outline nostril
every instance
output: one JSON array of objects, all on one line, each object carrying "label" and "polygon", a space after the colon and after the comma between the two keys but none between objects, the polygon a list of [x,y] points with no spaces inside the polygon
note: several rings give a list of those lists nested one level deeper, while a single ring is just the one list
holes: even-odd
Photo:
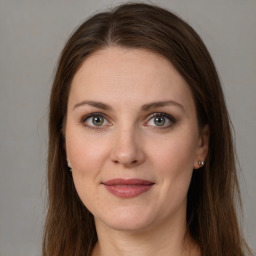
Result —
[{"label": "nostril", "polygon": [[121,163],[120,161],[116,160],[114,160],[113,163],[116,164],[122,164],[132,166],[137,164],[138,162],[138,160],[134,160],[128,163]]}]

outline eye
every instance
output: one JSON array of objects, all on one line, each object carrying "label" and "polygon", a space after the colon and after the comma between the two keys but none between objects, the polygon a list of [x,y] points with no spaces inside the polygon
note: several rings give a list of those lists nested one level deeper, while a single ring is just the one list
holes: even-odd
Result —
[{"label": "eye", "polygon": [[145,124],[148,126],[150,126],[162,128],[167,128],[173,125],[176,121],[176,119],[172,116],[168,114],[164,113],[153,113],[150,117],[149,121]]},{"label": "eye", "polygon": [[105,116],[101,113],[93,113],[88,115],[84,117],[83,116],[82,122],[87,126],[93,128],[99,128],[104,126],[109,125],[109,123]]}]

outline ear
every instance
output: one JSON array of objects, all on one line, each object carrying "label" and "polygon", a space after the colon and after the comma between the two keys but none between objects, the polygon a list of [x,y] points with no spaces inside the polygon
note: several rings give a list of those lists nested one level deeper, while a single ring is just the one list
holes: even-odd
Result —
[{"label": "ear", "polygon": [[69,168],[72,168],[69,158],[67,156],[67,164]]},{"label": "ear", "polygon": [[[69,168],[72,168],[71,165],[69,158],[67,154],[66,145],[65,141],[64,141],[63,146],[66,152],[66,158],[67,164]],[[65,139],[64,134],[63,135],[64,140]]]},{"label": "ear", "polygon": [[205,162],[205,158],[206,159],[209,147],[209,138],[210,132],[209,127],[210,126],[206,125],[201,129],[200,134],[200,136],[199,136],[197,148],[194,160],[194,169],[198,169],[204,165],[199,163],[201,162]]}]

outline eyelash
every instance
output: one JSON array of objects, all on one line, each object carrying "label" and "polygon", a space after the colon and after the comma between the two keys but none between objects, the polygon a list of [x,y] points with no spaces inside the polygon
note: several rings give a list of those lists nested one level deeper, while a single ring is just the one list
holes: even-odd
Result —
[{"label": "eyelash", "polygon": [[167,126],[152,126],[152,128],[157,129],[165,129],[169,128],[178,121],[177,120],[177,119],[171,115],[164,112],[155,112],[157,113],[152,113],[149,117],[147,123],[152,119],[158,117],[163,117],[167,119],[168,119],[168,121],[172,124],[170,124]]},{"label": "eyelash", "polygon": [[102,130],[103,128],[103,126],[94,126],[84,124],[89,120],[87,119],[94,117],[101,117],[108,122],[109,122],[107,116],[104,114],[99,112],[95,112],[90,114],[89,114],[83,117],[81,121],[85,126],[91,129],[98,130]]},{"label": "eyelash", "polygon": [[[152,119],[158,117],[163,117],[167,119],[171,124],[167,126],[152,126],[152,128],[157,129],[165,129],[169,128],[174,124],[177,122],[176,118],[164,112],[157,112],[150,114],[147,119],[148,121],[143,125],[147,127],[147,123]],[[108,117],[104,114],[100,112],[95,112],[82,117],[82,118],[81,122],[87,127],[91,129],[98,130],[103,130],[105,125],[103,126],[95,126],[86,124],[87,121],[88,123],[88,119],[94,117],[100,117],[104,118],[104,122],[106,120],[108,123]],[[106,125],[108,126],[110,126],[111,125]]]}]

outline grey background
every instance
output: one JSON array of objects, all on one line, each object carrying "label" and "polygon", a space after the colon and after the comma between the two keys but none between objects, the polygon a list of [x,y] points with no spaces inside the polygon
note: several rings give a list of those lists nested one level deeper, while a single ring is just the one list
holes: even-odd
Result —
[{"label": "grey background", "polygon": [[[41,255],[41,240],[45,211],[45,184],[47,141],[47,118],[49,93],[53,76],[53,72],[60,52],[67,38],[74,28],[90,15],[122,2],[121,1],[101,0],[76,1],[62,0],[0,0],[0,164],[0,256],[30,256]],[[241,220],[248,243],[256,252],[256,189],[255,185],[256,177],[256,141],[255,137],[256,125],[256,48],[256,0],[163,0],[152,2],[168,8],[182,17],[191,24],[202,37],[213,57],[222,81],[231,117],[235,128],[237,149],[242,171],[240,175],[244,208],[244,215]]]}]

